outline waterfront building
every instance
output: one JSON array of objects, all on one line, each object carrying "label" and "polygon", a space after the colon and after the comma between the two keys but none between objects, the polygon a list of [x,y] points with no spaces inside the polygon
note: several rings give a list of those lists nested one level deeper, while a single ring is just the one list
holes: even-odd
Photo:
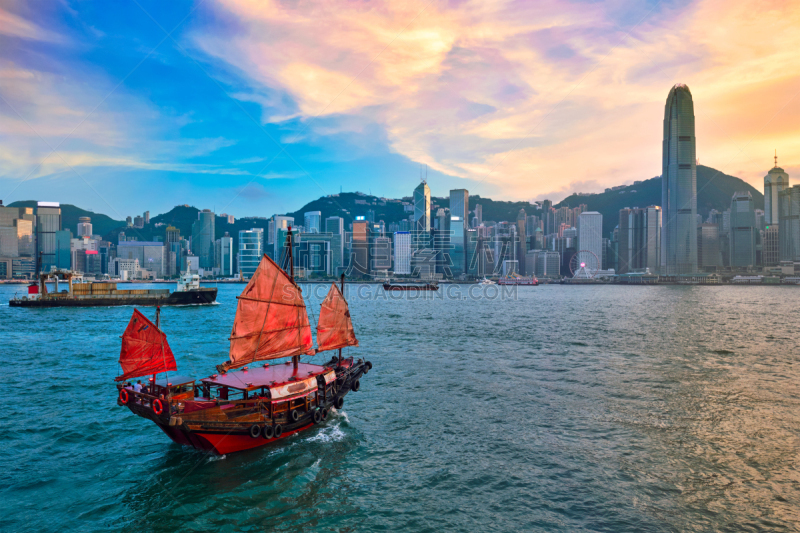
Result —
[{"label": "waterfront building", "polygon": [[220,276],[225,277],[231,277],[234,272],[234,261],[233,240],[229,233],[225,231],[225,235],[215,241],[215,262]]},{"label": "waterfront building", "polygon": [[321,211],[312,211],[304,213],[304,225],[306,233],[320,233],[321,229]]},{"label": "waterfront building", "polygon": [[12,258],[12,277],[15,279],[34,279],[36,275],[37,262],[36,258],[20,257],[18,258]]},{"label": "waterfront building", "polygon": [[117,257],[123,259],[137,259],[141,269],[151,271],[155,277],[164,277],[165,249],[163,242],[153,241],[127,241],[118,243],[117,250]]},{"label": "waterfront building", "polygon": [[150,222],[150,213],[149,211],[145,211],[143,215],[144,223],[145,224],[149,224]]},{"label": "waterfront building", "polygon": [[779,198],[778,200],[779,193],[789,187],[789,175],[781,168],[777,164],[777,155],[775,155],[775,163],[773,168],[769,170],[767,175],[764,178],[764,211],[765,225],[779,225],[778,206]]},{"label": "waterfront building", "polygon": [[108,273],[111,278],[124,280],[141,279],[141,269],[138,259],[132,259],[114,258],[109,260]]},{"label": "waterfront building", "polygon": [[[577,222],[577,247],[579,251],[578,263],[586,263],[588,269],[593,269],[600,270],[601,266],[602,250],[602,214],[594,211],[580,213]],[[580,254],[580,251],[585,251],[593,253],[594,257],[590,254]]]},{"label": "waterfront building", "polygon": [[623,274],[648,268],[653,273],[658,273],[660,266],[661,240],[661,210],[659,206],[651,206],[646,208],[625,208],[619,211],[619,257],[616,272]]},{"label": "waterfront building", "polygon": [[251,230],[239,230],[238,249],[238,271],[242,279],[249,279],[255,272],[261,260],[263,254],[264,232],[262,228],[252,228]]},{"label": "waterfront building", "polygon": [[762,233],[762,263],[764,267],[773,267],[778,265],[780,260],[779,229],[779,225],[766,226]]},{"label": "waterfront building", "polygon": [[133,227],[133,220],[131,216],[127,216],[126,219],[126,226],[129,227]]},{"label": "waterfront building", "polygon": [[183,256],[183,261],[181,267],[181,272],[193,274],[200,274],[199,257],[189,254]]},{"label": "waterfront building", "polygon": [[370,224],[365,220],[355,220],[352,225],[352,232],[350,236],[350,247],[349,260],[345,266],[350,276],[369,276],[370,272],[370,243],[371,237]]},{"label": "waterfront building", "polygon": [[466,235],[465,218],[458,216],[451,216],[450,223],[450,241],[449,246],[450,268],[452,277],[457,278],[466,272],[466,245],[465,241]]},{"label": "waterfront building", "polygon": [[698,268],[697,249],[696,157],[695,119],[691,92],[686,85],[677,84],[670,90],[665,107],[662,161],[662,207],[665,220],[663,224],[662,243],[662,274],[671,276],[697,273]]},{"label": "waterfront building", "polygon": [[204,209],[198,212],[198,219],[192,223],[192,240],[191,245],[192,253],[199,258],[199,262],[200,268],[210,270],[214,268],[215,215],[210,209]]},{"label": "waterfront building", "polygon": [[13,279],[13,258],[0,256],[0,279]]},{"label": "waterfront building", "polygon": [[786,261],[800,261],[800,184],[795,186],[786,188],[778,194],[778,205],[779,221],[778,225],[779,239],[779,258],[781,262]]},{"label": "waterfront building", "polygon": [[413,245],[415,250],[429,248],[431,225],[431,204],[430,189],[424,180],[415,188],[413,193],[414,207],[414,226],[412,235],[414,239]]},{"label": "waterfront building", "polygon": [[518,213],[516,222],[518,239],[517,244],[517,250],[516,255],[521,260],[519,264],[519,274],[526,275],[525,258],[528,249],[527,242],[527,215],[524,209],[520,209]]},{"label": "waterfront building", "polygon": [[92,226],[90,217],[80,217],[77,226],[77,237],[92,237]]},{"label": "waterfront building", "polygon": [[61,213],[60,204],[56,202],[38,202],[36,213],[37,222],[36,227],[37,233],[36,237],[37,247],[37,259],[40,271],[45,272],[50,271],[52,267],[56,266],[56,232],[61,230]]},{"label": "waterfront building", "polygon": [[710,223],[704,223],[699,226],[697,230],[698,234],[698,257],[699,267],[705,271],[715,271],[723,266],[720,243],[719,225]]},{"label": "waterfront building", "polygon": [[140,229],[144,227],[144,218],[140,216],[136,216],[133,220],[133,226],[134,228],[138,228]]},{"label": "waterfront building", "polygon": [[455,189],[450,191],[450,200],[449,204],[450,214],[451,217],[458,217],[463,221],[469,221],[469,192],[465,189]]},{"label": "waterfront building", "polygon": [[370,270],[373,275],[387,276],[388,271],[392,269],[392,240],[388,237],[375,235],[371,240],[370,259]]},{"label": "waterfront building", "polygon": [[68,230],[60,230],[55,233],[56,246],[55,265],[56,269],[69,270],[72,266],[72,233]]},{"label": "waterfront building", "polygon": [[406,231],[394,232],[394,274],[411,274],[411,236],[409,232]]},{"label": "waterfront building", "polygon": [[731,200],[729,242],[730,258],[729,263],[731,268],[751,268],[756,266],[756,230],[754,201],[749,191],[735,192]]}]

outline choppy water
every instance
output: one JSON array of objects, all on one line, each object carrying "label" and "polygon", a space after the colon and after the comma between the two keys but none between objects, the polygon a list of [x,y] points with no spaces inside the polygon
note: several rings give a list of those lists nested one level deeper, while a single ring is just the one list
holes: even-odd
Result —
[{"label": "choppy water", "polygon": [[[382,298],[376,286],[348,296],[361,347],[350,352],[370,359],[376,367],[362,381],[361,392],[348,394],[344,408],[325,424],[273,446],[218,458],[172,444],[155,426],[117,406],[114,384],[121,335],[132,308],[26,310],[8,308],[6,301],[20,287],[0,287],[0,426],[4,438],[0,463],[0,520],[7,531],[73,530],[200,531],[581,531],[795,531],[800,520],[800,391],[798,290],[769,287],[520,287],[516,298],[467,298],[466,287],[440,299]],[[224,359],[239,285],[220,286],[219,306],[163,309],[162,319],[181,372],[203,377]]]}]

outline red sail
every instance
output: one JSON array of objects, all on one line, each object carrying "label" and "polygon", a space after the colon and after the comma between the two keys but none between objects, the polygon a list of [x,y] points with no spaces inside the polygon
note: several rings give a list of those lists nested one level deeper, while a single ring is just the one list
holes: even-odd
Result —
[{"label": "red sail", "polygon": [[359,345],[354,332],[347,302],[336,284],[334,282],[322,303],[317,328],[317,352]]},{"label": "red sail", "polygon": [[257,269],[238,299],[237,309],[231,336],[228,368],[236,368],[252,362],[313,353],[311,331],[304,301],[300,290],[277,264],[268,257],[264,255]]},{"label": "red sail", "polygon": [[122,368],[123,374],[115,379],[121,381],[136,377],[150,375],[177,369],[174,356],[167,342],[166,335],[139,311],[135,309],[132,317],[122,337],[122,344],[119,362]]}]

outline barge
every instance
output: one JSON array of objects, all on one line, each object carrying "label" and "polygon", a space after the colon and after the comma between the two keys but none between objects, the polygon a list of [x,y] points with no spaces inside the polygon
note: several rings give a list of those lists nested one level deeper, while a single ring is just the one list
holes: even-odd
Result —
[{"label": "barge", "polygon": [[[73,273],[69,271],[58,270],[41,274],[37,283],[33,283],[29,286],[27,295],[12,298],[8,303],[12,307],[44,308],[49,307],[100,307],[133,305],[144,306],[206,305],[215,303],[217,295],[217,288],[208,288],[200,287],[199,276],[188,273],[183,274],[178,282],[176,290],[172,292],[168,289],[145,289],[123,290],[117,288],[117,284],[112,282],[73,283]],[[59,280],[66,281],[68,289],[59,292]],[[56,286],[53,292],[48,291],[47,282],[52,280]]]}]

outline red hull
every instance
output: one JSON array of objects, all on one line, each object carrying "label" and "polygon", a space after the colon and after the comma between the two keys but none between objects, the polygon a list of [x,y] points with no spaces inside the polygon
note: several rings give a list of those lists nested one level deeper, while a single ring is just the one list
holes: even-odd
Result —
[{"label": "red hull", "polygon": [[285,432],[278,438],[265,439],[261,437],[253,438],[249,434],[185,432],[176,427],[173,427],[158,425],[173,441],[179,444],[193,447],[220,455],[251,449],[266,445],[300,432],[311,427],[315,424],[311,423],[297,429]]}]

